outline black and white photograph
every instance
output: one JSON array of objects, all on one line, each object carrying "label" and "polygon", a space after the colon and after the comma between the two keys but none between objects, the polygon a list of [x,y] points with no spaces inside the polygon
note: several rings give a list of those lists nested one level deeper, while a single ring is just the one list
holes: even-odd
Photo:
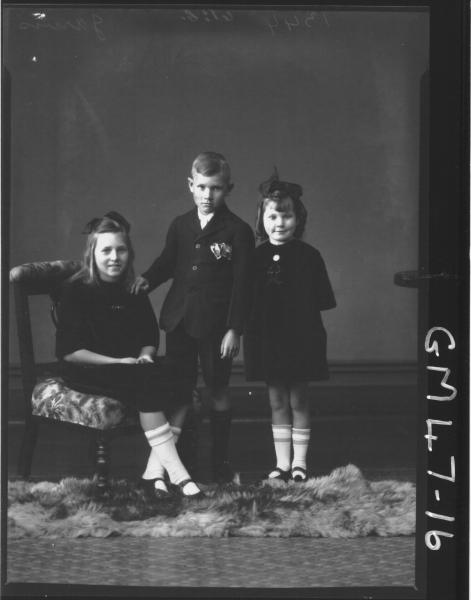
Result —
[{"label": "black and white photograph", "polygon": [[209,4],[4,2],[2,6],[3,71],[2,91],[2,597],[264,597],[457,599],[467,587],[468,410],[469,196],[467,3],[431,1],[412,3]]}]

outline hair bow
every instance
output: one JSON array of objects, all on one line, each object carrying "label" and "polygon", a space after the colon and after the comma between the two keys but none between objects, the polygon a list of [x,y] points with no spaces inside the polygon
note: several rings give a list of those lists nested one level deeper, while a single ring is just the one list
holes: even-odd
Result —
[{"label": "hair bow", "polygon": [[82,233],[87,234],[89,234],[93,232],[101,221],[103,219],[96,217],[92,219],[85,225],[85,226],[82,232]]},{"label": "hair bow", "polygon": [[106,212],[105,216],[117,222],[121,225],[122,225],[126,233],[130,233],[131,226],[129,222],[119,213],[115,211],[111,211],[107,213]]},{"label": "hair bow", "polygon": [[294,199],[298,199],[302,196],[303,190],[301,186],[295,183],[292,183],[280,180],[276,166],[274,168],[274,172],[269,179],[261,183],[259,187],[259,191],[264,198],[272,196],[275,197],[281,197],[288,196]]},{"label": "hair bow", "polygon": [[131,227],[128,221],[119,213],[115,211],[110,211],[103,216],[105,217],[96,217],[92,219],[86,224],[84,229],[82,233],[89,234],[95,231],[99,225],[106,218],[110,219],[116,222],[123,227],[126,233],[129,233]]}]

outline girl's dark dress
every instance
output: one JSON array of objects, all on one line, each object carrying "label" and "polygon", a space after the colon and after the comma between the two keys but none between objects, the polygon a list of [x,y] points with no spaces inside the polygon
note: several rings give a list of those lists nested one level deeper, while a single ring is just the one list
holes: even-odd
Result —
[{"label": "girl's dark dress", "polygon": [[[158,346],[159,331],[156,319],[147,295],[132,295],[121,284],[101,282],[97,285],[88,285],[79,280],[65,286],[58,308],[58,324],[56,338],[56,354],[59,359],[77,350],[82,349],[117,358],[137,357],[144,346]],[[176,365],[160,358],[155,364],[131,364],[83,365],[61,360],[61,369],[63,377],[68,386],[82,392],[106,395],[120,400],[142,412],[151,412],[169,409],[176,398],[188,397],[191,386]]]},{"label": "girl's dark dress", "polygon": [[247,381],[286,382],[323,380],[329,377],[326,356],[326,334],[319,311],[335,307],[336,303],[323,259],[317,249],[296,238],[282,245],[273,245],[268,241],[260,245],[255,252],[255,275],[253,303],[244,338],[244,356]]}]

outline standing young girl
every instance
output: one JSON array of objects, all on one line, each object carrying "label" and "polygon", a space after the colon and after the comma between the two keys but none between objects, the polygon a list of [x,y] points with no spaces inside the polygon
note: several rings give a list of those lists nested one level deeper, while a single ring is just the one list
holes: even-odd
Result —
[{"label": "standing young girl", "polygon": [[326,334],[319,311],[335,307],[336,303],[324,262],[318,250],[301,240],[305,227],[307,212],[301,200],[302,188],[296,184],[280,181],[277,174],[260,185],[261,198],[257,212],[256,234],[262,242],[255,251],[255,276],[252,309],[244,337],[244,353],[247,381],[266,381],[272,413],[272,427],[277,466],[267,475],[272,479],[303,481],[307,479],[306,458],[310,435],[310,424],[307,382],[329,378],[326,357]]},{"label": "standing young girl", "polygon": [[[163,411],[176,410],[169,403],[176,385],[188,385],[175,365],[155,360],[159,337],[159,328],[147,295],[136,296],[129,292],[134,279],[133,266],[134,253],[129,235],[130,225],[119,213],[111,212],[101,218],[96,218],[89,222],[85,231],[88,235],[84,256],[84,266],[66,286],[58,308],[58,324],[56,340],[56,353],[61,362],[64,379],[71,389],[114,397],[138,410],[141,424],[151,449],[147,472],[167,473],[172,484],[179,485],[184,496],[198,496],[202,494],[181,462],[175,447],[174,435]],[[162,477],[155,477],[149,480],[155,490],[161,492],[168,491]]]}]

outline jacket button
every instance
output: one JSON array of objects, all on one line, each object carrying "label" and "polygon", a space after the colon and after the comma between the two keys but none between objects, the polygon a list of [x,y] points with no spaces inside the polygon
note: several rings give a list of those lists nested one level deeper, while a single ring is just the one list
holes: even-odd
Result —
[{"label": "jacket button", "polygon": [[192,268],[193,271],[195,271],[199,268],[195,265],[193,265]]},{"label": "jacket button", "polygon": [[199,249],[201,246],[201,244],[197,243],[195,246],[196,249]]}]

